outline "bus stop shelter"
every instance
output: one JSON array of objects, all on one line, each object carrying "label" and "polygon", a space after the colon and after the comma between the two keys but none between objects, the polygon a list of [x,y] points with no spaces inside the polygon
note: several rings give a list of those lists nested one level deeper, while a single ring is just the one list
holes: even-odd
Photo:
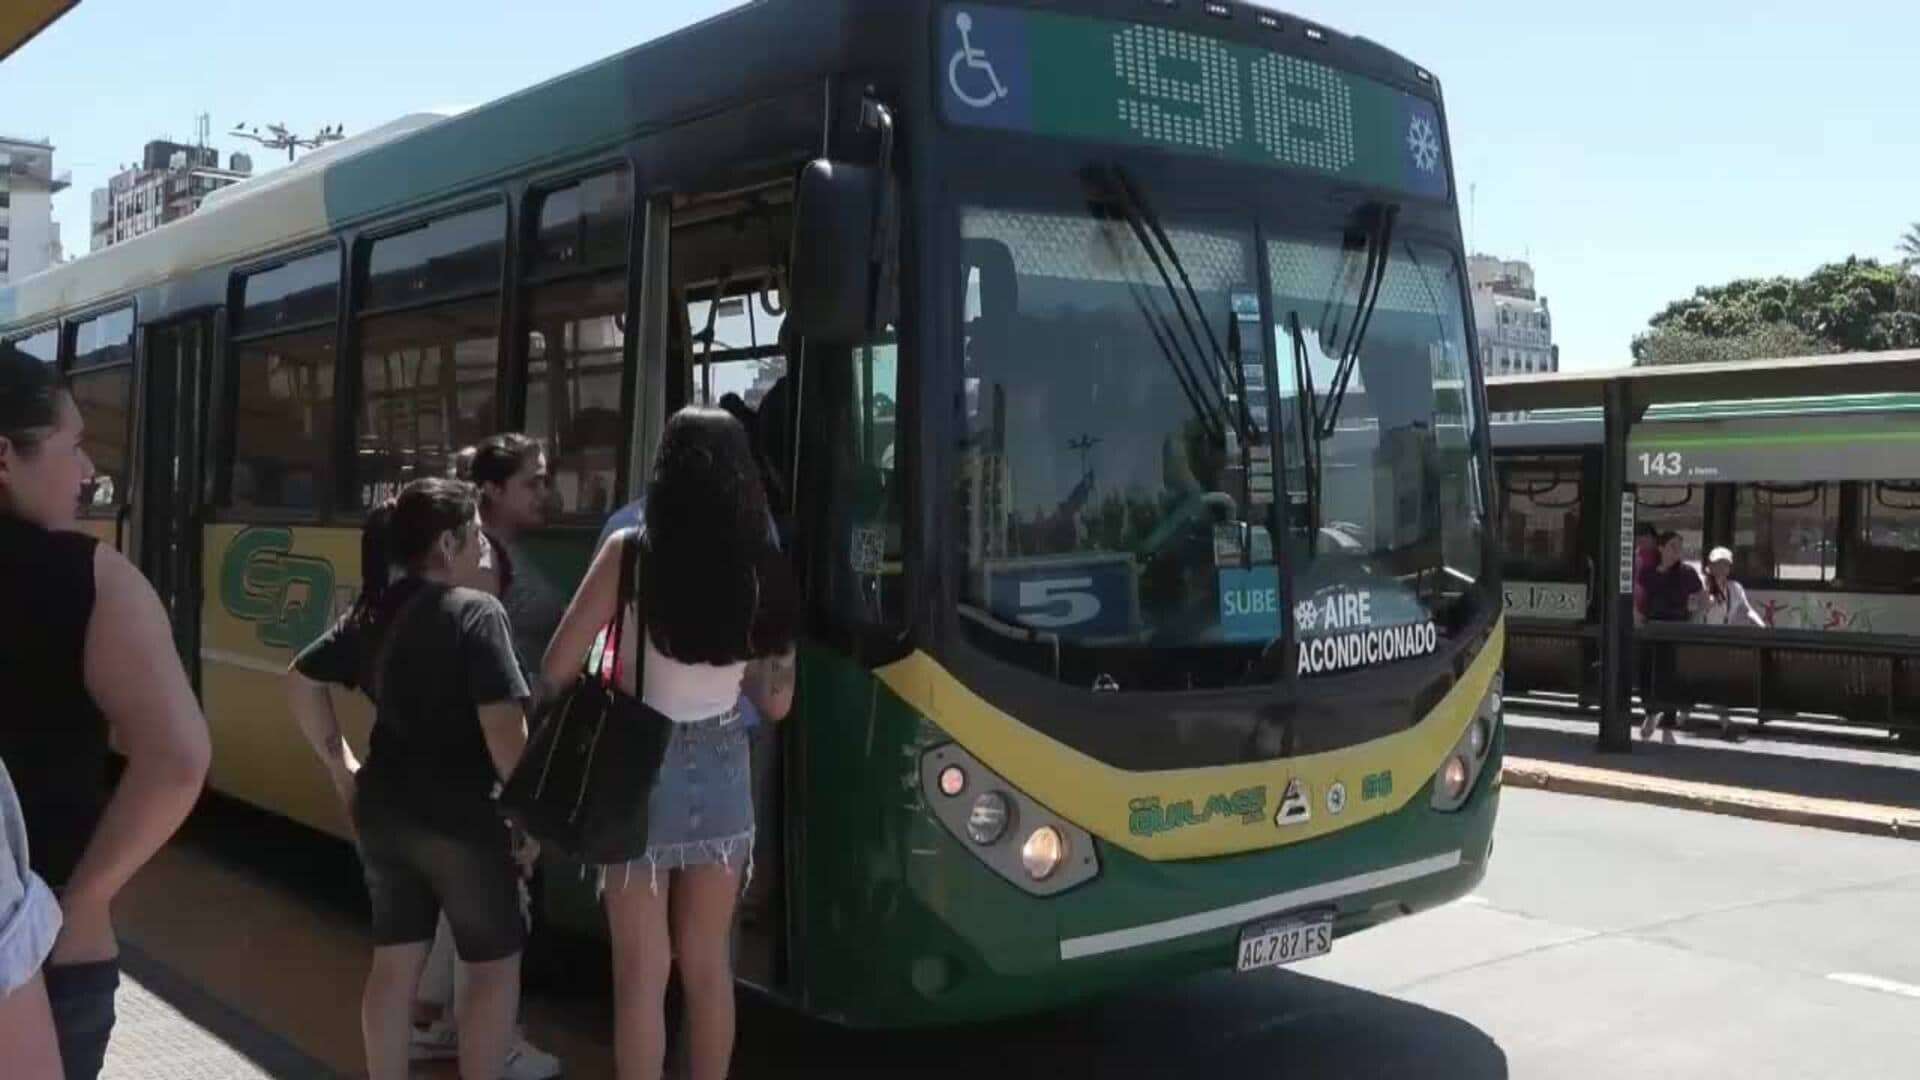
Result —
[{"label": "bus stop shelter", "polygon": [[[1601,518],[1600,627],[1599,746],[1602,751],[1631,752],[1632,688],[1636,634],[1633,617],[1634,501],[1629,482],[1628,442],[1632,432],[1651,406],[1683,403],[1758,401],[1819,395],[1899,393],[1920,392],[1920,350],[1715,364],[1668,366],[1490,377],[1487,382],[1489,408],[1494,414],[1597,407],[1603,408],[1602,505],[1592,508]],[[1660,627],[1654,633],[1663,640],[1713,632],[1711,627]]]},{"label": "bus stop shelter", "polygon": [[6,0],[0,6],[0,62],[5,59],[56,20],[77,5],[78,0]]}]

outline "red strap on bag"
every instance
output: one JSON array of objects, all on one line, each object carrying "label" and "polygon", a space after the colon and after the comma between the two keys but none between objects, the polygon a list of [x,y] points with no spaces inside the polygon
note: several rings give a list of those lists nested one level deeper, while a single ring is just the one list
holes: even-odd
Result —
[{"label": "red strap on bag", "polygon": [[618,690],[621,670],[621,649],[626,617],[633,606],[637,556],[635,546],[644,542],[642,533],[636,532],[623,537],[620,555],[620,572],[616,595],[615,611],[605,631],[606,651],[603,655],[600,666],[603,685]]}]

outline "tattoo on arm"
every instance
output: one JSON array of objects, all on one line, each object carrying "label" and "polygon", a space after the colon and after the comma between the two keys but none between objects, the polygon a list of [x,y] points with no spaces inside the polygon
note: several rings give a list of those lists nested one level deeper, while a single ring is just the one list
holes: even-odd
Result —
[{"label": "tattoo on arm", "polygon": [[793,687],[796,676],[796,655],[790,652],[784,655],[770,658],[766,661],[765,684],[770,695],[776,695],[786,692]]}]

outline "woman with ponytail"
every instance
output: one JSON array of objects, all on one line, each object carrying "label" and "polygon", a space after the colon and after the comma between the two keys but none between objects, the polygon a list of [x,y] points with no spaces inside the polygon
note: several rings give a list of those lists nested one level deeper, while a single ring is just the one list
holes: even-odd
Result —
[{"label": "woman with ponytail", "polygon": [[[770,535],[767,499],[744,426],[725,411],[688,407],[669,419],[647,493],[644,530],[624,530],[606,542],[578,590],[546,655],[542,677],[555,694],[571,684],[598,632],[617,616],[623,621],[617,670],[622,691],[636,693],[635,671],[645,675],[640,700],[674,723],[648,802],[642,860],[601,869],[614,958],[617,1068],[622,1080],[660,1077],[665,1047],[664,997],[671,970],[677,965],[686,1003],[690,1063],[693,1080],[718,1080],[727,1074],[734,1036],[734,993],[728,934],[743,874],[750,873],[754,836],[747,739],[738,703],[744,693],[763,717],[777,722],[792,706],[796,595],[788,564]],[[617,611],[622,555],[629,543],[641,545],[635,601],[630,610]]]},{"label": "woman with ponytail", "polygon": [[[369,515],[362,536],[362,592],[350,612],[295,660],[288,677],[291,710],[324,765],[353,825],[372,904],[375,954],[362,1003],[362,1026],[372,1080],[403,1080],[409,1073],[410,1005],[439,919],[444,911],[467,980],[459,1018],[460,1075],[491,1080],[500,1077],[513,1039],[521,954],[527,931],[521,873],[513,838],[494,807],[493,793],[525,752],[527,686],[516,658],[505,612],[497,598],[457,583],[473,579],[482,545],[475,490],[466,483],[436,478],[415,481]],[[329,696],[329,685],[359,689],[374,702],[376,714],[364,766],[345,742]]]}]

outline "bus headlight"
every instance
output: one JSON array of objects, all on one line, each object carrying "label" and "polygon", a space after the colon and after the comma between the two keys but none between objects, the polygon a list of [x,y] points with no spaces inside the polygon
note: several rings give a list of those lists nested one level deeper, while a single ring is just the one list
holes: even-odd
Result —
[{"label": "bus headlight", "polygon": [[969,814],[966,827],[969,838],[976,844],[983,846],[994,844],[1005,834],[1010,823],[1011,809],[1006,797],[997,792],[985,792],[975,799]]},{"label": "bus headlight", "polygon": [[1431,804],[1434,809],[1445,812],[1456,811],[1464,805],[1489,761],[1493,743],[1497,735],[1502,704],[1503,678],[1497,673],[1486,694],[1456,745],[1441,764],[1434,777]]},{"label": "bus headlight", "polygon": [[1043,881],[1050,877],[1066,858],[1068,846],[1063,836],[1051,826],[1040,826],[1029,835],[1022,848],[1022,862],[1029,876],[1036,882]]},{"label": "bus headlight", "polygon": [[1051,897],[1094,880],[1100,873],[1099,849],[1089,833],[1033,799],[956,743],[944,743],[923,752],[920,762],[921,809],[958,843],[959,858],[974,857],[1002,879],[1034,897]]}]

